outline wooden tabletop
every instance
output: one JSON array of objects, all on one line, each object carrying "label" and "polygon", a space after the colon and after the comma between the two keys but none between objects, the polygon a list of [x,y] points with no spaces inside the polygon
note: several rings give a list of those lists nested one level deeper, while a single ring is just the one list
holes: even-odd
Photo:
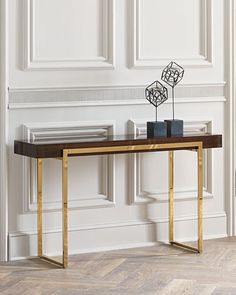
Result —
[{"label": "wooden tabletop", "polygon": [[[218,148],[222,147],[222,135],[217,135],[209,134],[199,135],[190,134],[180,137],[176,137],[154,138],[150,139],[145,136],[140,136],[136,139],[134,135],[129,135],[109,136],[102,138],[80,138],[62,139],[50,140],[52,139],[35,141],[31,140],[15,140],[14,145],[14,152],[17,154],[26,156],[34,158],[51,158],[62,157],[63,153],[63,149],[75,149],[102,147],[125,146],[135,146],[140,145],[161,144],[180,143],[197,142],[203,142],[203,149],[210,148]],[[119,153],[125,153],[121,151],[120,151]],[[129,153],[133,153],[130,150]]]}]

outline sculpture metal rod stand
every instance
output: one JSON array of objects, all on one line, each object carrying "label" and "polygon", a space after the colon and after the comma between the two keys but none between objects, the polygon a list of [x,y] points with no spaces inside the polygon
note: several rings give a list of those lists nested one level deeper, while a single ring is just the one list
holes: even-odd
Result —
[{"label": "sculpture metal rod stand", "polygon": [[173,120],[175,120],[175,102],[174,91],[174,87],[172,87],[172,108],[173,116]]},{"label": "sculpture metal rod stand", "polygon": [[171,120],[165,120],[165,121],[167,124],[167,135],[171,137],[172,136],[183,136],[183,120],[181,120],[175,119],[175,99],[174,86],[172,86],[172,111],[173,119]]}]

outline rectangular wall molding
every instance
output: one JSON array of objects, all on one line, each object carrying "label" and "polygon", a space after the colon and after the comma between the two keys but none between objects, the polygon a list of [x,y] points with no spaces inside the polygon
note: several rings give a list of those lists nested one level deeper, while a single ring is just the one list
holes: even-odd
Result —
[{"label": "rectangular wall molding", "polygon": [[[24,0],[23,3],[24,15],[23,19],[24,35],[24,43],[23,62],[23,66],[24,70],[65,70],[93,69],[114,69],[115,63],[115,26],[114,11],[115,9],[114,4],[114,0],[99,0],[101,3],[102,11],[101,15],[102,19],[102,35],[100,47],[102,48],[102,52],[101,56],[95,56],[90,58],[86,58],[82,59],[78,57],[78,59],[70,59],[68,56],[68,59],[63,58],[58,60],[46,59],[37,57],[36,50],[35,42],[37,41],[36,29],[35,10],[35,0]],[[78,38],[78,35],[73,37]],[[55,10],[57,9],[55,6]]]},{"label": "rectangular wall molding", "polygon": [[[53,88],[33,88],[9,89],[9,108],[12,109],[37,108],[49,108],[68,107],[85,106],[108,105],[134,105],[147,104],[144,93],[144,90],[147,85],[128,85],[126,86],[94,87],[95,86],[87,87]],[[192,103],[225,102],[225,83],[206,83],[204,84],[181,84],[176,89],[176,103]],[[169,99],[166,103],[172,103]]]},{"label": "rectangular wall molding", "polygon": [[[130,163],[130,186],[131,184],[130,191],[131,192],[130,199],[130,205],[147,203],[151,201],[156,202],[168,202],[168,191],[143,191],[141,183],[142,183],[141,174],[141,154],[135,154],[129,155]],[[213,198],[214,193],[213,192],[213,152],[210,150],[203,150],[203,165],[204,169],[203,178],[203,198]],[[213,132],[212,121],[184,121],[184,133],[204,134]],[[176,201],[182,201],[197,200],[197,192],[196,188],[183,187],[178,189],[174,191]],[[143,135],[146,135],[147,132],[146,127],[146,122],[149,120],[140,120],[130,120],[129,125],[129,132],[135,134],[136,138]]]},{"label": "rectangular wall molding", "polygon": [[[79,139],[93,140],[95,138],[103,140],[108,136],[114,134],[115,123],[111,121],[102,121],[96,122],[90,121],[92,122],[73,122],[47,123],[49,122],[41,123],[32,123],[23,126],[23,135],[25,139],[36,141],[41,141],[46,139],[54,141],[58,139],[73,140],[74,138]],[[115,159],[114,155],[104,155],[101,159],[101,172],[99,175],[102,185],[101,189],[102,191],[95,196],[90,197],[85,195],[82,199],[76,196],[71,196],[69,203],[69,210],[83,209],[105,207],[110,207],[115,205],[114,184],[114,179]],[[23,162],[23,176],[24,181],[23,190],[23,207],[25,212],[35,212],[37,209],[37,169],[36,160],[24,157]],[[48,202],[48,197],[44,195],[43,197],[46,201],[44,203],[44,211],[61,210],[61,203],[60,199],[52,202]]]},{"label": "rectangular wall molding", "polygon": [[[140,0],[130,0],[130,13],[129,18],[130,34],[132,37],[130,43],[130,67],[137,68],[161,68],[169,63],[170,60],[174,60],[182,65],[186,68],[196,68],[209,67],[213,66],[213,35],[212,31],[213,13],[213,5],[212,0],[199,0],[200,10],[199,30],[200,32],[200,50],[198,56],[175,56],[175,55],[166,57],[156,56],[143,56],[140,51],[140,45],[141,40],[140,35],[140,15],[142,12],[140,9]],[[159,42],[164,42],[165,30],[165,24],[163,24],[163,35],[156,37],[161,41]],[[166,22],[169,24],[170,21],[167,15]],[[147,1],[146,5],[150,5]]]}]

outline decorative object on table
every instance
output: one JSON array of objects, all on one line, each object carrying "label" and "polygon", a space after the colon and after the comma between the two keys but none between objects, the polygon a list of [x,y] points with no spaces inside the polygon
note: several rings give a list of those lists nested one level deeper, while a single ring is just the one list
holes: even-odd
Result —
[{"label": "decorative object on table", "polygon": [[145,94],[146,98],[156,109],[156,121],[152,122],[147,122],[147,136],[148,138],[161,137],[166,137],[167,135],[167,122],[161,121],[157,121],[157,108],[168,99],[168,90],[163,84],[158,81],[156,81],[151,84],[145,89]]},{"label": "decorative object on table", "polygon": [[183,79],[184,74],[184,70],[181,66],[176,63],[172,61],[165,67],[162,73],[161,79],[166,83],[172,88],[172,107],[173,119],[171,120],[164,120],[167,124],[167,132],[168,136],[183,136],[183,120],[181,120],[175,119],[175,88],[178,83]]}]

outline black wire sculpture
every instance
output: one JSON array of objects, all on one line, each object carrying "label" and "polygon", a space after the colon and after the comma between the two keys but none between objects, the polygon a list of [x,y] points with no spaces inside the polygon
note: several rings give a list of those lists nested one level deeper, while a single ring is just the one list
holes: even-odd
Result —
[{"label": "black wire sculpture", "polygon": [[158,81],[156,81],[151,84],[145,89],[145,94],[146,98],[151,104],[155,106],[156,110],[156,123],[157,121],[157,108],[168,99],[168,90],[163,84]]},{"label": "black wire sculpture", "polygon": [[162,73],[161,80],[168,84],[171,88],[172,86],[172,103],[173,121],[175,118],[175,96],[174,89],[177,84],[183,79],[184,74],[184,70],[181,66],[176,63],[172,61],[165,67]]}]

